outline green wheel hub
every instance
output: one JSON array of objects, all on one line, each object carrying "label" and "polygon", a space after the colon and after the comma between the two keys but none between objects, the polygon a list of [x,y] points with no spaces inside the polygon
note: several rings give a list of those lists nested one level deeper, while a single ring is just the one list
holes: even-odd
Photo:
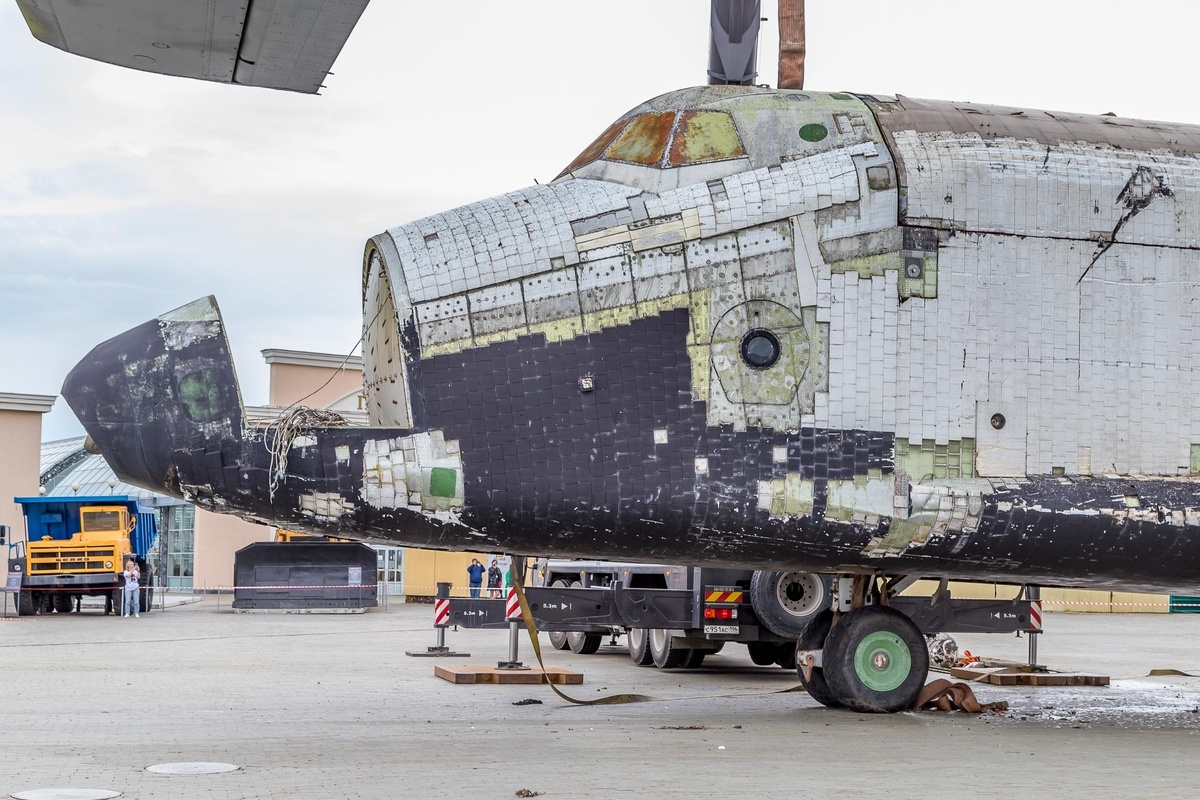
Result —
[{"label": "green wheel hub", "polygon": [[865,636],[854,651],[854,663],[855,671],[859,680],[870,689],[879,692],[888,692],[896,689],[902,685],[908,677],[912,668],[912,658],[905,643],[898,635],[885,631],[876,631]]}]

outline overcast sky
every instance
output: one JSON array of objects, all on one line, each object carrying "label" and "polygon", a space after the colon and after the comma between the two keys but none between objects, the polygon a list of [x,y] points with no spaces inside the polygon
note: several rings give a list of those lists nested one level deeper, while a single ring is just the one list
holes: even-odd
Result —
[{"label": "overcast sky", "polygon": [[[268,375],[259,351],[269,347],[347,353],[361,334],[361,255],[366,238],[394,225],[552,177],[614,119],[649,96],[706,81],[708,0],[509,0],[443,0],[439,3],[373,0],[318,97],[142,74],[74,57],[34,41],[13,2],[0,0],[0,294],[0,392],[56,394],[66,373],[94,344],[203,295],[216,294],[226,321],[246,403],[266,403]],[[1077,0],[996,3],[965,0],[808,0],[807,88],[971,101],[1200,123],[1193,41],[1200,7],[1189,2]],[[759,82],[775,83],[775,2],[765,0]],[[46,441],[83,433],[61,398],[43,423]]]}]

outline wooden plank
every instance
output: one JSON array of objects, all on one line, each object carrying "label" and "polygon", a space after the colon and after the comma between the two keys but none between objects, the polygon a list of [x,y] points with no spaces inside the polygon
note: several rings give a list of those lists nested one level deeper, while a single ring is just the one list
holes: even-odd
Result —
[{"label": "wooden plank", "polygon": [[1110,677],[1083,673],[1069,673],[1050,671],[1030,671],[1027,665],[996,667],[980,667],[972,665],[951,668],[951,676],[963,680],[980,681],[994,685],[1015,686],[1109,686]]},{"label": "wooden plank", "polygon": [[434,670],[435,676],[454,684],[472,684],[479,683],[517,685],[540,684],[550,682],[561,685],[580,685],[584,682],[582,673],[549,666],[544,674],[540,669],[520,670],[503,670],[495,667],[460,665],[436,665]]}]

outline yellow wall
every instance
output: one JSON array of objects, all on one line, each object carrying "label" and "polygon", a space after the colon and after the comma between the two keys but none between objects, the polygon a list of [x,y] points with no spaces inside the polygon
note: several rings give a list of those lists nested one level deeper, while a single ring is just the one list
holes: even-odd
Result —
[{"label": "yellow wall", "polygon": [[[1160,595],[1075,589],[1043,588],[1041,594],[1044,610],[1086,613],[1167,613],[1169,598],[1165,595]],[[952,582],[948,585],[952,596],[965,599],[1012,599],[1019,594],[1021,587],[1003,584]],[[937,588],[937,581],[923,580],[916,583],[902,594],[911,595],[929,595]]]},{"label": "yellow wall", "polygon": [[448,581],[452,583],[451,597],[469,597],[467,568],[472,558],[476,558],[487,567],[486,554],[474,553],[447,552],[407,548],[404,555],[404,593],[406,597],[433,597],[436,592],[436,583],[440,581]]}]

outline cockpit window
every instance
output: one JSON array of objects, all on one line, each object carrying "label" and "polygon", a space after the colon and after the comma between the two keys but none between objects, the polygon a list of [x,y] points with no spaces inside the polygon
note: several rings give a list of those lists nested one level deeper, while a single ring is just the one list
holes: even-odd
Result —
[{"label": "cockpit window", "polygon": [[602,160],[666,168],[738,158],[746,155],[732,118],[724,111],[691,110],[682,112],[658,112],[642,114],[613,124],[572,162],[562,174],[570,173],[594,161]]},{"label": "cockpit window", "polygon": [[660,162],[666,149],[675,119],[675,114],[667,112],[641,115],[633,119],[612,145],[605,152],[604,157],[611,160],[648,165],[654,165]]},{"label": "cockpit window", "polygon": [[599,158],[612,142],[615,137],[627,126],[627,120],[619,120],[611,125],[566,167],[562,174],[569,173],[578,168]]},{"label": "cockpit window", "polygon": [[712,111],[688,111],[681,114],[670,150],[669,159],[671,165],[681,165],[706,162],[741,157],[744,153],[731,117],[724,112]]}]

